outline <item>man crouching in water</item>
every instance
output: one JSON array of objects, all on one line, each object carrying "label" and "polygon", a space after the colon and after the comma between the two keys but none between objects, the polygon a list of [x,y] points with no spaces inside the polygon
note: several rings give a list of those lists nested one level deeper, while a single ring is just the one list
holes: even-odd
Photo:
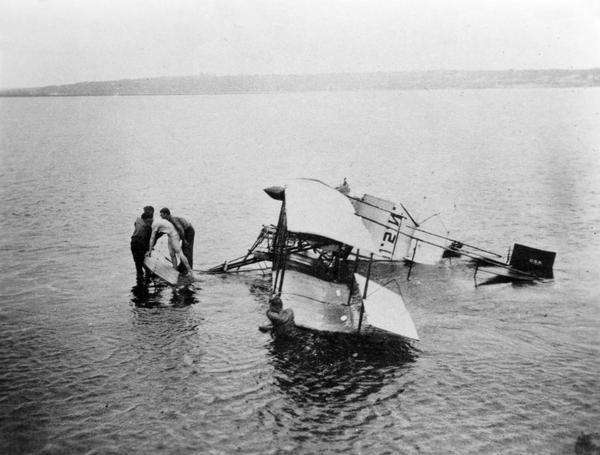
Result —
[{"label": "man crouching in water", "polygon": [[275,295],[269,300],[269,308],[266,314],[272,325],[271,327],[261,327],[261,331],[267,331],[270,329],[273,336],[276,337],[291,337],[295,334],[296,330],[293,311],[288,308],[284,310],[282,301],[279,296]]}]

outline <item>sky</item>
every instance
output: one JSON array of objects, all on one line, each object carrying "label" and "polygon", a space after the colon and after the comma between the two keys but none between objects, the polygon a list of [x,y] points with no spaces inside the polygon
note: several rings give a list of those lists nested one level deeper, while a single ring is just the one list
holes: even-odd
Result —
[{"label": "sky", "polygon": [[600,68],[600,0],[94,0],[0,0],[0,88],[34,87],[77,82],[167,76],[261,74],[295,74],[427,70],[573,69]]}]

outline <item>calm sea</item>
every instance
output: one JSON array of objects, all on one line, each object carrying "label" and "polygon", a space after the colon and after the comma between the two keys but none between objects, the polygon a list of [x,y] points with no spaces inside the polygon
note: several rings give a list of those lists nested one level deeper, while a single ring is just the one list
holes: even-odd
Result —
[{"label": "calm sea", "polygon": [[[398,91],[151,97],[0,98],[0,452],[57,454],[330,453],[482,454],[573,453],[577,436],[600,431],[600,88],[437,91]],[[206,276],[191,292],[178,292],[166,286],[137,287],[128,243],[134,221],[144,205],[166,206],[196,225],[195,268],[202,269],[244,254],[264,224],[275,222],[279,207],[261,189],[295,177],[314,177],[336,186],[345,176],[356,193],[366,192],[398,201],[422,218],[436,213],[452,236],[504,254],[515,242],[557,252],[554,281],[535,285],[474,286],[473,270],[460,261],[414,268],[409,282],[405,265],[379,269],[379,279],[402,293],[422,339],[410,355],[400,353],[394,341],[379,343],[307,333],[288,343],[277,343],[256,328],[264,323],[269,279],[260,275]]]}]

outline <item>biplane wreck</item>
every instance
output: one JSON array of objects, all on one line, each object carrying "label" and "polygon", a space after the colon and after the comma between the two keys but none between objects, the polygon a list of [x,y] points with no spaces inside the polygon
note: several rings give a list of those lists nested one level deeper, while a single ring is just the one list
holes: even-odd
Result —
[{"label": "biplane wreck", "polygon": [[404,206],[366,194],[359,198],[350,195],[345,181],[343,187],[333,188],[320,181],[311,179],[295,179],[285,185],[266,188],[265,193],[282,204],[277,225],[264,226],[255,242],[245,255],[210,268],[208,273],[223,273],[262,269],[271,269],[272,295],[280,295],[285,307],[293,309],[296,325],[319,331],[366,334],[376,332],[384,332],[409,340],[418,340],[416,328],[401,296],[371,280],[371,265],[377,261],[404,261],[410,263],[434,264],[447,257],[465,257],[474,263],[475,275],[485,270],[500,278],[527,281],[550,277],[555,254],[515,244],[511,260],[504,263],[497,254],[435,232],[424,229],[424,222],[416,221]]},{"label": "biplane wreck", "polygon": [[[208,271],[214,273],[231,271],[266,261],[271,263],[272,294],[281,296],[284,307],[293,309],[296,326],[319,331],[345,333],[369,334],[383,332],[409,340],[418,340],[417,330],[401,296],[372,281],[370,277],[370,266],[377,248],[369,232],[355,212],[350,200],[339,191],[317,180],[300,179],[291,181],[284,187],[272,187],[264,190],[273,198],[282,202],[277,226],[264,227],[254,245],[244,257],[220,265]],[[360,262],[366,262],[367,273],[363,275],[357,272]]]}]

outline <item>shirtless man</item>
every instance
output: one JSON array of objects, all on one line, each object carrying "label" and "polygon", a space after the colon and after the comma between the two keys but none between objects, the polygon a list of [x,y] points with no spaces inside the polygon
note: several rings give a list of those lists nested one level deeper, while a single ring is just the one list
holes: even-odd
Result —
[{"label": "shirtless man", "polygon": [[173,267],[177,270],[177,257],[183,263],[189,275],[193,277],[193,271],[187,259],[183,253],[180,244],[180,238],[178,233],[173,224],[165,219],[156,219],[152,224],[152,231],[149,243],[149,249],[146,254],[147,256],[151,256],[151,252],[157,240],[157,234],[166,234],[168,237],[168,242],[169,254],[170,254]]},{"label": "shirtless man", "polygon": [[[171,213],[169,209],[165,207],[160,210],[160,216],[173,224],[177,231],[182,241],[182,251],[193,269],[193,252],[195,232],[193,225],[187,220],[185,218],[171,215]],[[182,263],[179,266],[179,270],[183,271]]]}]

